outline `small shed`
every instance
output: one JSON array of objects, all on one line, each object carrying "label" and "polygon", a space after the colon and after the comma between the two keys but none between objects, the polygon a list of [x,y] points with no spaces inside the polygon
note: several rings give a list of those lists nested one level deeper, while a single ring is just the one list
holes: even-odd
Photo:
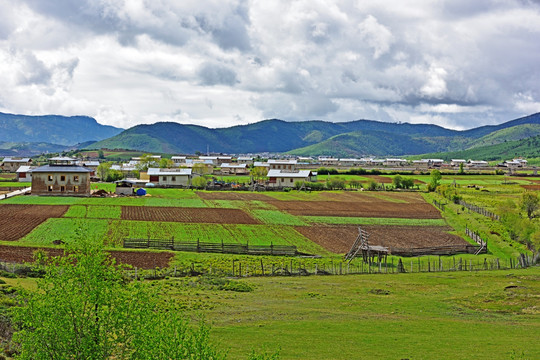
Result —
[{"label": "small shed", "polygon": [[116,186],[116,188],[115,193],[119,195],[133,195],[134,191],[134,187],[136,184],[136,182],[132,180],[119,180],[115,182]]}]

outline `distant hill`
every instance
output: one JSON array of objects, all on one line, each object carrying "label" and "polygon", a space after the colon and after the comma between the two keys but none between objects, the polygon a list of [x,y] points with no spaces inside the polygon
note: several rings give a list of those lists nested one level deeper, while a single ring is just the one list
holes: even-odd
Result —
[{"label": "distant hill", "polygon": [[29,157],[40,154],[44,153],[48,153],[61,152],[67,150],[66,146],[54,144],[46,143],[22,142],[23,143],[5,142],[0,142],[0,158],[8,156],[16,156]]},{"label": "distant hill", "polygon": [[95,119],[85,116],[68,116],[70,117],[55,115],[33,116],[0,113],[0,142],[27,143],[47,143],[67,146],[85,142],[102,140],[119,134],[123,129],[118,128],[111,126],[99,124]]},{"label": "distant hill", "polygon": [[540,157],[540,135],[535,136],[519,140],[511,141],[507,141],[497,144],[477,147],[461,151],[451,152],[422,154],[421,156],[413,157],[414,158],[440,158],[445,160],[458,159],[465,159],[493,161],[498,160],[511,159],[517,157],[532,158],[536,158]]},{"label": "distant hill", "polygon": [[523,124],[495,131],[478,139],[472,144],[471,148],[474,148],[483,146],[494,145],[508,141],[512,141],[524,139],[538,135],[540,135],[540,124]]}]

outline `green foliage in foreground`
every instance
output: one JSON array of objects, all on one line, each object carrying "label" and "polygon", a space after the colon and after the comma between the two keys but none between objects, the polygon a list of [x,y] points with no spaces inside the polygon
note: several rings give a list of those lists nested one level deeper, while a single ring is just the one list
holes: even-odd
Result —
[{"label": "green foliage in foreground", "polygon": [[190,326],[187,319],[175,307],[159,300],[158,292],[139,282],[127,282],[115,265],[99,248],[86,246],[76,250],[64,258],[45,259],[46,276],[38,283],[38,291],[21,293],[21,307],[14,308],[14,321],[18,329],[13,339],[20,352],[16,359],[186,359],[221,359],[226,358],[208,343],[208,327],[203,324],[198,327]]}]

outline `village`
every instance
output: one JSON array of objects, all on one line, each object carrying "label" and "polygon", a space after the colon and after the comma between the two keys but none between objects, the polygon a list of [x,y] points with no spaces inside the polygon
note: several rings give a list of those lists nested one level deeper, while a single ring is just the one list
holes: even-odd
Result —
[{"label": "village", "polygon": [[[511,174],[517,170],[532,170],[536,175],[536,167],[529,167],[526,159],[517,158],[495,164],[480,160],[453,159],[449,162],[439,159],[408,160],[401,158],[387,158],[383,159],[369,158],[295,157],[262,159],[261,157],[241,156],[236,157],[223,155],[175,156],[167,157],[149,154],[142,157],[133,157],[128,162],[108,164],[107,169],[113,170],[118,174],[116,194],[133,195],[135,187],[192,187],[194,178],[203,177],[210,179],[208,184],[215,189],[221,186],[216,177],[249,177],[249,181],[244,181],[242,185],[256,185],[274,189],[293,188],[297,182],[313,183],[317,181],[318,169],[333,169],[339,171],[345,171],[356,168],[394,172],[421,172],[436,169],[455,173],[496,171]],[[104,181],[104,173],[98,170],[103,161],[97,158],[81,159],[64,156],[50,157],[47,163],[39,165],[29,158],[5,157],[0,163],[0,169],[7,173],[15,173],[17,182],[31,182],[33,195],[45,195],[87,196],[91,194],[91,182]]]}]

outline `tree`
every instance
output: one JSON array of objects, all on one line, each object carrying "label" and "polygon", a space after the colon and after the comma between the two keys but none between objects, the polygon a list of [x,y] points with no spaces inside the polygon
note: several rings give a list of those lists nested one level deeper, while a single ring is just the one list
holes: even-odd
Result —
[{"label": "tree", "polygon": [[174,167],[175,164],[174,163],[171,159],[166,158],[162,158],[159,163],[159,167],[162,168],[170,168]]},{"label": "tree", "polygon": [[97,173],[99,177],[102,181],[106,181],[108,171],[110,170],[112,163],[110,162],[103,162],[105,163],[100,163],[97,168]]},{"label": "tree", "polygon": [[66,256],[46,259],[45,264],[46,275],[38,284],[38,290],[22,292],[21,307],[14,309],[14,320],[18,329],[13,338],[20,350],[19,359],[148,359],[152,358],[167,359],[191,358],[196,359],[220,359],[225,358],[208,344],[208,328],[204,325],[197,328],[191,327],[181,313],[161,302],[157,291],[138,281],[126,281],[116,263],[97,246],[88,244],[69,251]]},{"label": "tree", "polygon": [[157,160],[150,154],[144,154],[140,159],[138,164],[136,166],[137,170],[145,172],[150,168],[155,168],[159,167],[159,164]]},{"label": "tree", "polygon": [[431,176],[431,180],[429,184],[428,185],[428,191],[432,192],[433,191],[440,185],[440,181],[442,177],[442,176],[439,170],[435,169],[433,170],[432,170],[430,174]]},{"label": "tree", "polygon": [[460,162],[459,166],[459,170],[458,173],[460,174],[464,174],[464,166],[463,162]]},{"label": "tree", "polygon": [[402,188],[402,177],[399,175],[395,175],[392,180],[393,184],[396,189]]},{"label": "tree", "polygon": [[197,176],[199,177],[194,177],[192,180],[192,186],[196,188],[202,189],[206,187],[207,183],[207,181],[205,177],[203,176]]},{"label": "tree", "polygon": [[192,169],[193,173],[201,175],[209,174],[213,172],[213,169],[209,166],[207,164],[201,163],[195,163],[194,165],[193,163]]},{"label": "tree", "polygon": [[266,168],[267,167],[253,167],[250,171],[251,176],[255,182],[260,183],[264,182],[264,181],[266,178],[268,171]]},{"label": "tree", "polygon": [[521,210],[525,211],[526,212],[529,219],[531,219],[535,216],[535,212],[540,208],[540,200],[538,197],[537,193],[529,191],[524,193],[523,193],[521,198],[520,205]]},{"label": "tree", "polygon": [[99,149],[98,152],[98,158],[101,159],[105,159],[104,153],[103,150]]}]

